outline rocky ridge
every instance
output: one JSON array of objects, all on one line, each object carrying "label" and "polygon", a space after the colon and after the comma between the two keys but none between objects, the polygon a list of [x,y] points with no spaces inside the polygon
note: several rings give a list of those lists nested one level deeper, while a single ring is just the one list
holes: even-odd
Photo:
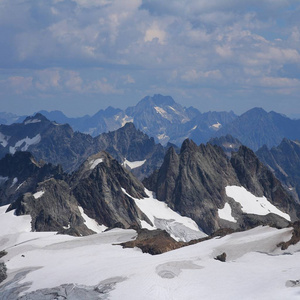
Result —
[{"label": "rocky ridge", "polygon": [[[238,186],[243,187],[257,197],[265,197],[274,205],[291,216],[292,220],[297,220],[299,212],[299,206],[285,190],[269,169],[259,162],[253,151],[243,146],[229,159],[221,148],[210,144],[197,146],[192,140],[186,140],[183,144],[179,155],[171,148],[170,148],[160,169],[151,176],[143,181],[147,188],[154,191],[158,199],[165,202],[174,210],[185,216],[191,217],[205,233],[210,234],[220,228],[244,229],[262,224],[270,224],[280,227],[288,226],[289,221],[272,213],[265,216],[249,213],[244,213],[240,204],[226,194],[226,186]],[[225,204],[230,206],[232,219],[220,218],[219,211],[225,208]]]}]

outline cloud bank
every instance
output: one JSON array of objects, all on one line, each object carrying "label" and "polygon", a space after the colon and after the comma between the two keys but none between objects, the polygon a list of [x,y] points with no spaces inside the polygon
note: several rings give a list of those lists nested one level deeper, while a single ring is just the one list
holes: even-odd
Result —
[{"label": "cloud bank", "polygon": [[2,110],[32,112],[42,109],[60,109],[71,115],[91,114],[108,105],[123,108],[134,104],[144,96],[159,93],[171,95],[180,103],[187,106],[193,105],[202,111],[213,110],[233,110],[240,113],[254,106],[259,106],[285,113],[300,113],[299,95],[300,89],[300,4],[298,0],[209,0],[176,0],[167,2],[155,0],[51,0],[47,1],[3,0],[0,4],[0,95]]}]

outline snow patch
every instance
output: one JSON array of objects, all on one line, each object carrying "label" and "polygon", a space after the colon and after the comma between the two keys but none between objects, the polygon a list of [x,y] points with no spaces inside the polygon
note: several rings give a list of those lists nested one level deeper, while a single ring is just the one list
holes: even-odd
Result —
[{"label": "snow patch", "polygon": [[164,133],[160,134],[158,134],[157,137],[161,144],[162,143],[167,143],[170,139],[170,137]]},{"label": "snow patch", "polygon": [[4,147],[6,147],[8,144],[8,140],[11,138],[8,136],[6,136],[0,132],[0,144]]},{"label": "snow patch", "polygon": [[162,117],[167,118],[168,116],[168,114],[163,108],[156,106],[154,108],[158,114],[159,113]]},{"label": "snow patch", "polygon": [[40,198],[44,195],[45,191],[39,191],[35,193],[34,192],[33,196],[35,199],[39,199]]},{"label": "snow patch", "polygon": [[222,126],[222,124],[218,122],[214,124],[209,127],[212,128],[216,130],[220,129]]},{"label": "snow patch", "polygon": [[252,194],[243,187],[237,186],[226,186],[226,192],[227,196],[233,198],[237,202],[241,204],[243,213],[262,215],[266,215],[270,213],[276,214],[284,218],[289,221],[292,221],[289,215],[281,211],[272,204],[264,197],[257,197]]},{"label": "snow patch", "polygon": [[18,182],[18,178],[16,176],[13,180],[13,181],[10,187],[12,187]]},{"label": "snow patch", "polygon": [[63,226],[63,229],[67,230],[70,229],[71,226],[69,222],[68,226]]},{"label": "snow patch", "polygon": [[41,122],[41,120],[37,119],[31,119],[27,120],[24,124],[26,125],[30,124],[37,123]]},{"label": "snow patch", "polygon": [[124,167],[128,167],[127,166],[131,169],[134,169],[139,167],[143,165],[146,161],[147,160],[137,161],[131,162],[126,159],[125,160],[122,164]]},{"label": "snow patch", "polygon": [[100,158],[90,161],[89,165],[90,163],[90,169],[92,170],[99,164],[103,162],[103,159],[101,158]]},{"label": "snow patch", "polygon": [[221,219],[236,223],[237,222],[232,215],[231,205],[230,207],[229,203],[225,203],[224,208],[220,209],[218,209],[218,214]]},{"label": "snow patch", "polygon": [[126,115],[125,116],[121,121],[121,125],[122,127],[127,123],[133,122],[135,120],[133,118]]},{"label": "snow patch", "polygon": [[[31,138],[27,137],[17,142],[14,147],[10,146],[9,148],[9,152],[12,154],[14,154],[17,150],[26,151],[28,150],[29,146],[37,144],[41,141],[41,137],[40,134],[37,134],[35,137]],[[22,146],[24,146],[20,149],[18,149]]]},{"label": "snow patch", "polygon": [[85,214],[83,208],[79,206],[78,207],[78,208],[80,212],[82,217],[85,221],[85,224],[88,228],[97,233],[100,233],[106,230],[107,228],[107,227],[103,225],[99,225],[96,221]]},{"label": "snow patch", "polygon": [[141,221],[141,226],[148,229],[152,227],[152,229],[162,229],[167,231],[175,240],[179,241],[183,241],[187,242],[191,240],[201,238],[207,236],[206,234],[201,231],[196,223],[191,219],[187,217],[184,217],[177,213],[167,206],[167,204],[154,198],[153,193],[145,189],[146,194],[150,198],[137,199],[131,196],[127,193],[125,189],[121,189],[125,194],[134,200],[136,204],[142,212],[146,215],[153,225],[153,226],[147,223]]}]

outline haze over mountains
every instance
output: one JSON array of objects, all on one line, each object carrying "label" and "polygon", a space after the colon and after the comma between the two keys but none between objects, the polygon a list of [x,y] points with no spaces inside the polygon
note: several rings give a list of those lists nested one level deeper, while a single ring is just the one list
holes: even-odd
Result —
[{"label": "haze over mountains", "polygon": [[[56,249],[56,258],[62,260],[65,247],[72,249],[77,258],[79,244],[72,238],[61,238],[62,244],[52,236],[52,232],[76,237],[91,244],[85,247],[85,253],[90,253],[87,247],[94,247],[100,243],[89,236],[96,235],[102,242],[104,256],[108,258],[114,244],[118,242],[124,247],[137,247],[150,254],[159,254],[176,249],[175,256],[171,255],[166,264],[155,265],[156,275],[163,280],[177,278],[184,268],[198,270],[197,258],[174,264],[176,253],[191,254],[192,245],[200,242],[210,246],[205,262],[209,266],[209,259],[216,258],[224,262],[229,252],[229,261],[244,255],[253,255],[254,251],[278,254],[277,261],[283,261],[284,248],[296,260],[295,252],[299,248],[300,188],[300,123],[274,112],[268,113],[261,109],[255,108],[238,117],[232,112],[215,112],[201,113],[194,108],[184,108],[168,96],[157,95],[143,98],[136,106],[123,110],[110,108],[100,111],[92,117],[68,118],[60,112],[39,112],[33,116],[19,117],[2,114],[7,124],[0,125],[0,204],[1,208],[0,224],[17,224],[0,235],[0,244],[3,248],[4,262],[0,262],[0,287],[5,293],[7,300],[23,296],[27,299],[38,299],[49,294],[58,297],[74,293],[70,299],[75,299],[81,294],[95,299],[115,294],[113,290],[123,282],[128,283],[129,273],[120,268],[102,280],[87,282],[79,278],[68,281],[67,272],[59,272],[54,265],[52,272],[58,272],[57,280],[50,285],[34,276],[39,268],[47,274],[51,266],[34,259],[26,260],[36,251],[36,258],[48,249]],[[261,241],[260,236],[268,237],[266,243],[255,246],[246,240],[242,241],[235,231],[240,231],[252,241]],[[298,279],[279,276],[282,284],[295,287]],[[243,244],[243,251],[238,255],[231,242],[231,238]],[[219,244],[215,238],[229,234],[226,243],[223,239]],[[77,288],[68,285],[73,280],[84,285]],[[258,226],[270,226],[282,230],[277,232],[268,227],[261,227],[245,232]],[[294,293],[281,289],[280,293],[293,297]],[[141,252],[127,249],[132,258]],[[35,277],[25,285],[21,278],[30,278]],[[9,120],[19,121],[9,125]],[[122,257],[121,250],[116,252]]]}]

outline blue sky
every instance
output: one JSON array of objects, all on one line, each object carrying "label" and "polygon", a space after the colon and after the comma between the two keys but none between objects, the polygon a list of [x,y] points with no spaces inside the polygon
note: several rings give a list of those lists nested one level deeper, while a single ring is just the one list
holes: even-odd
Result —
[{"label": "blue sky", "polygon": [[172,96],[176,101],[184,106],[194,106],[203,112],[211,110],[232,110],[238,114],[256,106],[286,114],[300,114],[300,0],[175,0],[171,1],[151,0],[50,0],[43,1],[24,0],[0,0],[0,110],[20,114],[30,114],[41,109],[62,111],[69,116],[91,115],[108,106],[123,108],[134,105],[146,95],[160,94]]}]

